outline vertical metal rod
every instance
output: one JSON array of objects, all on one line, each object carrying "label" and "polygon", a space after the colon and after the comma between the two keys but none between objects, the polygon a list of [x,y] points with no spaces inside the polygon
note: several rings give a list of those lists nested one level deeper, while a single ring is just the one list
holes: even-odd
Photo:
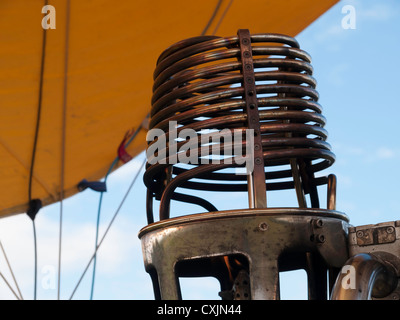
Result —
[{"label": "vertical metal rod", "polygon": [[291,168],[292,174],[294,181],[295,189],[300,209],[301,208],[306,208],[307,206],[304,192],[301,179],[299,172],[297,161],[294,157],[290,161]]},{"label": "vertical metal rod", "polygon": [[334,174],[330,174],[328,177],[328,186],[327,205],[327,209],[330,210],[336,210],[336,190],[337,180],[335,175]]},{"label": "vertical metal rod", "polygon": [[251,173],[247,175],[248,194],[248,196],[249,208],[251,209],[255,208],[255,202],[254,187],[254,183],[253,176]]}]

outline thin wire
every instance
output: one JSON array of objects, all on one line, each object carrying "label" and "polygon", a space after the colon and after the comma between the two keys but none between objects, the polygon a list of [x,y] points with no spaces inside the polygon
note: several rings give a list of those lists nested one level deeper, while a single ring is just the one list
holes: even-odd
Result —
[{"label": "thin wire", "polygon": [[233,2],[233,0],[230,0],[230,1],[222,14],[217,24],[212,33],[212,35],[215,35],[221,24],[230,8]]},{"label": "thin wire", "polygon": [[[101,212],[103,196],[104,192],[101,192],[99,202],[97,216],[96,230],[95,243],[95,248],[97,248],[98,242],[99,229]],[[91,291],[90,300],[93,300],[94,288],[96,269],[97,259],[97,255],[96,253],[93,262],[93,269],[92,278]],[[111,172],[114,167],[117,164],[118,160],[118,156],[113,162],[108,171],[104,179],[104,183],[108,182],[107,181],[108,176]]]},{"label": "thin wire", "polygon": [[[33,173],[36,155],[36,151],[38,139],[40,123],[41,116],[42,100],[43,77],[44,73],[45,58],[46,36],[46,29],[43,29],[42,42],[42,49],[41,64],[39,84],[38,105],[35,131],[31,162],[29,175],[28,194],[29,201],[33,200],[32,199],[32,185]],[[44,5],[47,5],[47,0],[46,0]]]},{"label": "thin wire", "polygon": [[[102,206],[103,192],[101,192],[99,202],[97,216],[96,232],[95,239],[95,247],[97,247],[98,243],[99,226],[100,222],[101,208]],[[95,279],[96,270],[97,260],[97,254],[96,254],[93,261],[93,265],[92,280],[91,287],[90,300],[93,300],[94,289]],[[108,181],[107,180],[105,177],[104,182]]]},{"label": "thin wire", "polygon": [[88,263],[85,269],[78,282],[73,291],[69,300],[73,300],[72,299],[81,282],[87,271],[90,266],[91,263],[96,255],[98,250],[102,244],[109,231],[119,212],[122,207],[122,206],[130,192],[140,173],[146,162],[146,158],[145,158],[142,163],[137,173],[131,183],[114,215],[109,224],[95,251]]},{"label": "thin wire", "polygon": [[216,16],[222,3],[222,0],[220,0],[218,1],[213,13],[208,22],[203,30],[201,34],[202,36],[205,35]]},{"label": "thin wire", "polygon": [[70,0],[67,1],[66,16],[66,28],[65,49],[64,72],[64,85],[62,113],[62,124],[61,161],[60,184],[60,213],[59,236],[59,245],[58,268],[58,280],[57,299],[60,300],[61,282],[61,268],[62,246],[62,236],[63,214],[64,185],[65,165],[65,156],[66,134],[66,115],[67,101],[68,79],[67,72],[68,74],[69,42],[69,33],[70,11]]},{"label": "thin wire", "polygon": [[[32,198],[32,188],[33,174],[35,162],[37,145],[39,132],[41,115],[42,103],[43,83],[44,73],[45,59],[46,37],[46,30],[47,29],[43,28],[42,39],[42,47],[41,64],[40,71],[39,86],[38,103],[36,123],[35,133],[32,154],[29,176],[28,191],[29,205],[31,204]],[[34,301],[37,297],[37,247],[36,230],[34,218],[32,220],[33,224],[34,236],[34,243],[35,259],[34,263],[35,267],[34,284]],[[48,0],[44,0],[44,4],[47,5]]]},{"label": "thin wire", "polygon": [[34,245],[34,259],[35,263],[34,270],[35,268],[34,279],[34,300],[37,300],[37,242],[36,229],[35,220],[32,220],[33,227]]},{"label": "thin wire", "polygon": [[6,261],[11,274],[14,282],[18,291],[20,298],[20,300],[24,300],[21,292],[19,287],[15,276],[12,268],[9,262],[7,255],[0,239],[0,247],[2,251]]},{"label": "thin wire", "polygon": [[[95,243],[95,248],[96,248],[98,244],[98,240],[100,221],[101,212],[103,196],[103,192],[101,192],[99,202],[97,216],[96,230]],[[92,280],[91,289],[90,300],[93,300],[94,288],[96,270],[97,260],[97,256],[96,253],[93,261],[93,265]],[[119,157],[117,156],[114,160],[109,168],[108,172],[106,174],[104,179],[104,183],[106,183],[109,175],[118,162],[119,161]],[[142,128],[141,124],[135,131],[125,145],[126,148],[136,137]],[[148,114],[145,118],[145,120],[148,116]]]},{"label": "thin wire", "polygon": [[0,276],[4,281],[8,287],[17,299],[17,300],[21,300],[13,289],[10,285],[9,283],[1,272],[0,271]]}]

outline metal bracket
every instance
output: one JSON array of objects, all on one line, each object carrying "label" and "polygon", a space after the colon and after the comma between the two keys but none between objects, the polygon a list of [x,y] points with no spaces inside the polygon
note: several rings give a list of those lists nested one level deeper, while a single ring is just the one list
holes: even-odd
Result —
[{"label": "metal bracket", "polygon": [[242,70],[244,91],[244,96],[246,103],[247,122],[248,128],[254,130],[254,161],[253,172],[249,176],[249,202],[250,208],[267,208],[266,187],[264,165],[260,125],[256,87],[252,53],[251,38],[249,30],[245,29],[239,29],[238,33],[241,56]]},{"label": "metal bracket", "polygon": [[[386,222],[373,225],[368,225],[353,227],[349,229],[349,235],[350,247],[354,249],[358,254],[360,250],[365,251],[361,248],[356,247],[361,247],[370,246],[370,248],[366,248],[367,251],[375,251],[379,249],[379,251],[385,251],[381,245],[389,245],[397,247],[394,243],[396,240],[400,240],[400,221],[394,221],[390,222]],[[400,254],[400,246],[396,249],[398,249]],[[388,250],[389,253],[392,250]]]}]

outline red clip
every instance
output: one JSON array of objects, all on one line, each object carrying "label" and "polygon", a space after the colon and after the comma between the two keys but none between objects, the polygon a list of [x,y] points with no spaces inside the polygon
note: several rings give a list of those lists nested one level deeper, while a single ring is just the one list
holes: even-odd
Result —
[{"label": "red clip", "polygon": [[125,143],[133,136],[134,132],[133,130],[128,130],[130,131],[126,132],[125,136],[120,144],[118,148],[118,156],[120,160],[124,163],[126,163],[130,161],[133,157],[127,153],[127,152],[125,148]]}]

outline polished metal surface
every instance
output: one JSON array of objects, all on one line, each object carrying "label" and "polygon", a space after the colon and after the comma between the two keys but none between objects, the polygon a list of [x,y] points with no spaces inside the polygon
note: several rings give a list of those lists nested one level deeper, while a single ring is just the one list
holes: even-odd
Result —
[{"label": "polished metal surface", "polygon": [[331,298],[333,300],[369,300],[374,297],[377,298],[383,298],[389,296],[396,288],[398,283],[396,271],[390,264],[381,259],[377,256],[372,254],[361,253],[352,257],[347,261],[338,277],[333,290]]}]

